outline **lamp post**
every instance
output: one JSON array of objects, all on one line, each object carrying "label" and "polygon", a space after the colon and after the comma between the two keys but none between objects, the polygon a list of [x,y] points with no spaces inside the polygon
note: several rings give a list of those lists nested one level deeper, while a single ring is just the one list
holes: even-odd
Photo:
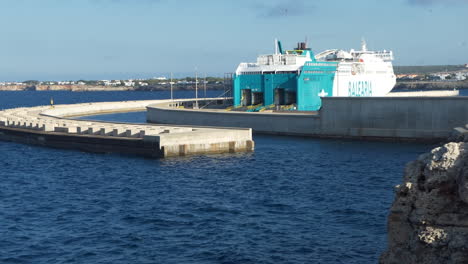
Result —
[{"label": "lamp post", "polygon": [[204,81],[204,97],[206,100],[206,90],[207,86],[206,79],[207,75],[205,72]]},{"label": "lamp post", "polygon": [[170,93],[171,99],[173,102],[173,73],[171,72],[170,87]]},{"label": "lamp post", "polygon": [[195,75],[195,88],[196,98],[195,107],[193,108],[198,109],[198,73],[196,70]]}]

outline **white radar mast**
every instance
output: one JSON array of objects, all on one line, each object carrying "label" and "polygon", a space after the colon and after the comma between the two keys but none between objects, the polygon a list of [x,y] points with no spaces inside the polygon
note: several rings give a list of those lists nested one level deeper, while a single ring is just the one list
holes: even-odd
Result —
[{"label": "white radar mast", "polygon": [[367,51],[367,44],[364,38],[362,38],[361,43],[361,51]]},{"label": "white radar mast", "polygon": [[278,39],[276,37],[275,39],[275,55],[278,55],[279,53]]}]

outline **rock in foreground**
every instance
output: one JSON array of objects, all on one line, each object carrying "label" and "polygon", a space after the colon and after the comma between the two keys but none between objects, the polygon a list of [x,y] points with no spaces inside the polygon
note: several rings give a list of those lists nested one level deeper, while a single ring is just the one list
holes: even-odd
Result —
[{"label": "rock in foreground", "polygon": [[407,263],[468,263],[468,147],[468,143],[449,143],[437,148],[426,154],[421,155],[417,160],[407,164],[403,184],[396,186],[396,197],[389,214],[388,221],[388,249],[381,255],[380,263],[385,264],[396,263],[400,264]]}]

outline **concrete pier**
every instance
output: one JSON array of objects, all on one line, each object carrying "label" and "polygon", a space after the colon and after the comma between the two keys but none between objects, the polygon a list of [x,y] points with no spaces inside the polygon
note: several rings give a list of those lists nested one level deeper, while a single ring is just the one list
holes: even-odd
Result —
[{"label": "concrete pier", "polygon": [[0,139],[51,147],[76,149],[94,152],[114,152],[141,155],[155,158],[196,154],[219,153],[228,153],[246,151],[253,151],[254,147],[251,129],[220,127],[201,127],[119,123],[68,119],[73,116],[92,115],[104,113],[110,113],[136,111],[144,111],[149,104],[172,102],[168,100],[152,100],[147,101],[110,102],[102,103],[91,103],[71,105],[42,106],[27,108],[17,108],[0,111]]},{"label": "concrete pier", "polygon": [[[443,97],[322,97],[322,108],[317,112],[239,112],[215,109],[199,110],[172,107],[175,103],[162,102],[148,106],[147,117],[148,122],[159,123],[239,127],[251,127],[255,133],[304,136],[361,139],[416,140],[425,141],[442,141],[451,135],[456,127],[464,127],[468,122],[468,97]],[[185,103],[179,101],[179,106]]]}]

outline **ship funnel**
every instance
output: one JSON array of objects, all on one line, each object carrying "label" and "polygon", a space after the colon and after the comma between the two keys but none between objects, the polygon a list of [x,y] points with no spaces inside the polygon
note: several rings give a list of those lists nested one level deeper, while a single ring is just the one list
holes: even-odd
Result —
[{"label": "ship funnel", "polygon": [[306,50],[307,48],[307,44],[304,42],[298,42],[297,46],[297,50]]},{"label": "ship funnel", "polygon": [[311,49],[307,47],[307,43],[305,42],[299,42],[298,41],[296,50],[309,50]]},{"label": "ship funnel", "polygon": [[279,40],[275,40],[276,43],[275,46],[277,49],[279,53],[279,54],[283,54],[283,50],[281,42]]}]

